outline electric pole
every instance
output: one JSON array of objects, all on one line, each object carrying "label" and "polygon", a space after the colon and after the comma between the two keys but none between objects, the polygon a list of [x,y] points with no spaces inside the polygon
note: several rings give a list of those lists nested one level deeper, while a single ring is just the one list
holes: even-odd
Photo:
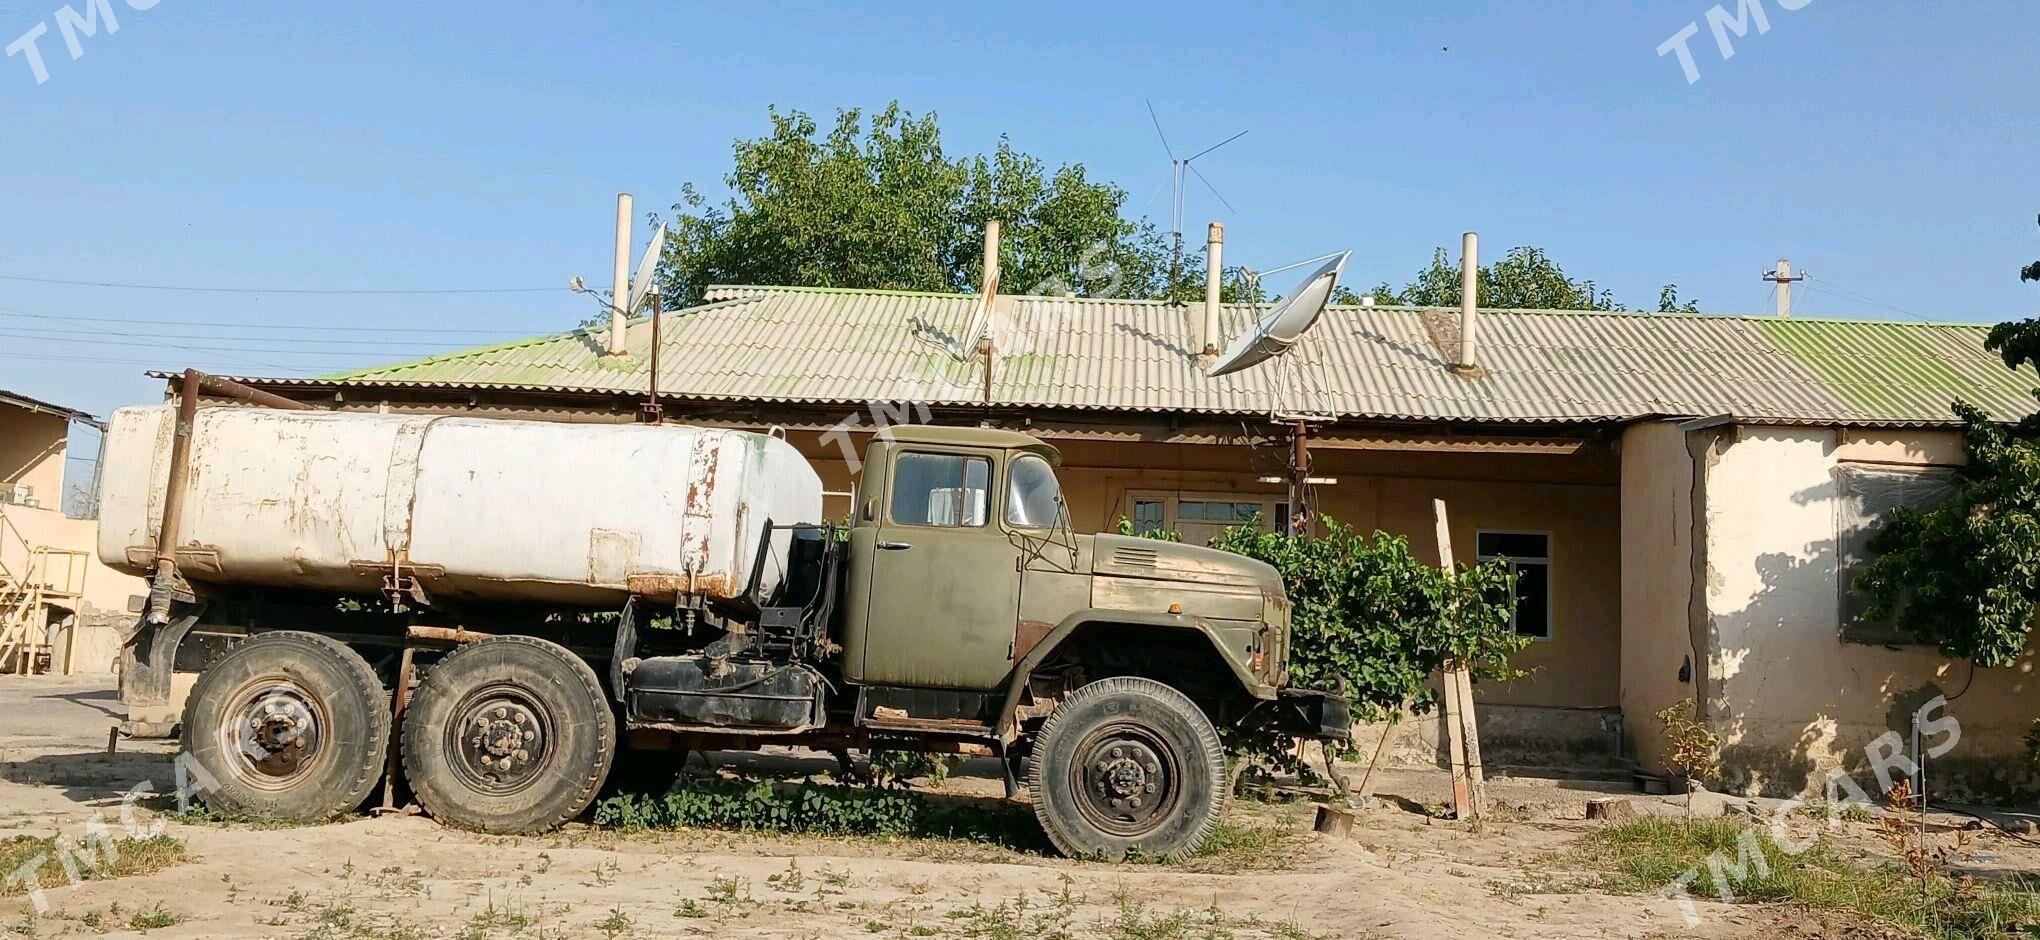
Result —
[{"label": "electric pole", "polygon": [[1788,260],[1779,259],[1774,272],[1768,272],[1763,275],[1763,279],[1777,284],[1777,317],[1782,319],[1790,317],[1791,301],[1791,286],[1793,282],[1805,280],[1805,274],[1803,269],[1798,276],[1793,276]]}]

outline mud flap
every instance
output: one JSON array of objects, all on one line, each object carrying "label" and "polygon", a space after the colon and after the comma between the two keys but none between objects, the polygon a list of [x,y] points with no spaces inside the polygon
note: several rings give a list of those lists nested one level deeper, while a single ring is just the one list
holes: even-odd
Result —
[{"label": "mud flap", "polygon": [[126,707],[128,717],[122,723],[122,733],[134,738],[159,738],[171,736],[178,718],[170,709],[173,677],[179,647],[200,618],[196,612],[177,617],[164,624],[151,623],[145,618],[140,619],[121,650],[120,702]]}]

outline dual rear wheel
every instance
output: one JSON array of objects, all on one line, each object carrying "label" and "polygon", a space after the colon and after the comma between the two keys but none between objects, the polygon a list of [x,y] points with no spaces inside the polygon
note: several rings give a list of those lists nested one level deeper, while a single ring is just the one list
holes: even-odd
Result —
[{"label": "dual rear wheel", "polygon": [[[422,807],[447,824],[493,833],[543,833],[579,815],[593,799],[609,770],[616,740],[615,720],[596,675],[580,658],[559,645],[531,637],[499,636],[472,643],[450,652],[426,673],[405,711],[399,745],[407,781]],[[392,735],[389,695],[369,665],[354,651],[327,636],[289,631],[261,634],[237,646],[200,676],[188,700],[184,720],[184,748],[211,781],[201,780],[201,799],[223,815],[305,822],[324,821],[359,808],[384,773]]]}]

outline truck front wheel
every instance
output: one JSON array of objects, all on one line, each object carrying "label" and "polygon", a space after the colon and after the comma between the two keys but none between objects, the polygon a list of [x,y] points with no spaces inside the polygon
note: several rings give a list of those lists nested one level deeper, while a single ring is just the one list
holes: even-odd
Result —
[{"label": "truck front wheel", "polygon": [[490,833],[533,834],[551,830],[579,815],[593,799],[610,770],[616,743],[615,720],[594,671],[574,653],[549,641],[523,636],[497,636],[466,645],[447,655],[426,674],[403,719],[402,750],[407,780],[422,806],[442,823]]},{"label": "truck front wheel", "polygon": [[1156,681],[1135,677],[1112,677],[1081,686],[1051,712],[1034,742],[1030,788],[1036,815],[1054,846],[1067,855],[1123,859],[1131,852],[1173,859],[1193,854],[1209,835],[1223,809],[1226,778],[1225,758],[1215,728],[1201,710],[1179,691]]},{"label": "truck front wheel", "polygon": [[183,749],[213,780],[199,795],[208,807],[225,815],[319,823],[359,807],[383,774],[391,731],[389,699],[377,676],[357,652],[326,636],[284,630],[258,635],[234,647],[200,676],[189,694],[183,719]]}]

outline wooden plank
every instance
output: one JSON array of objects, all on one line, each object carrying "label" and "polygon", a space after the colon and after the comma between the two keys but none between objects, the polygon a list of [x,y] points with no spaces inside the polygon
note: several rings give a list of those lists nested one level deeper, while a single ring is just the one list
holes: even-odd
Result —
[{"label": "wooden plank", "polygon": [[1466,819],[1474,815],[1470,785],[1467,775],[1466,757],[1456,685],[1448,675],[1444,682],[1441,720],[1445,726],[1449,747],[1452,798],[1455,818]]},{"label": "wooden plank", "polygon": [[1378,771],[1390,757],[1394,744],[1401,730],[1404,714],[1403,710],[1399,709],[1390,718],[1387,725],[1383,730],[1358,792],[1358,802],[1364,806],[1374,795]]},{"label": "wooden plank", "polygon": [[[1453,804],[1456,817],[1462,819],[1479,817],[1484,803],[1484,782],[1480,769],[1477,731],[1472,706],[1469,675],[1460,663],[1447,665],[1441,677],[1444,707],[1441,719],[1446,725],[1451,765]],[[1439,567],[1450,576],[1456,573],[1447,506],[1443,499],[1431,501]]]},{"label": "wooden plank", "polygon": [[1454,670],[1450,675],[1458,690],[1460,727],[1466,764],[1465,773],[1470,793],[1470,803],[1475,816],[1484,815],[1487,802],[1476,713],[1469,672],[1463,668]]}]

